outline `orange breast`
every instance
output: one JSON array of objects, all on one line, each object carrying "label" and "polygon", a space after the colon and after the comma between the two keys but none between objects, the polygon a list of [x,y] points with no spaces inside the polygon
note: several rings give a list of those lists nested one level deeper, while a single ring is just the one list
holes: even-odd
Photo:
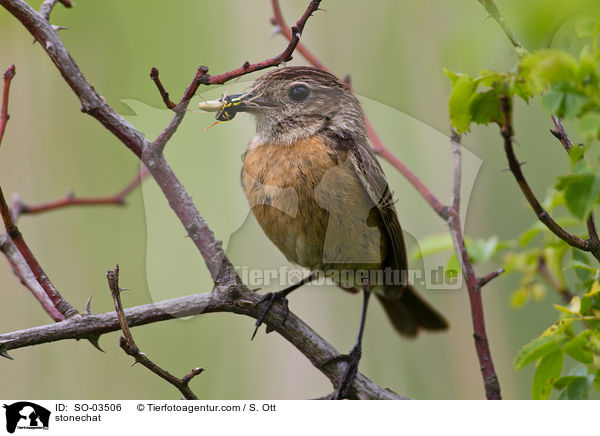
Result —
[{"label": "orange breast", "polygon": [[362,185],[350,160],[333,154],[320,138],[315,137],[288,145],[251,143],[246,153],[242,173],[242,184],[252,210],[265,233],[290,261],[310,269],[334,269],[378,268],[385,253],[385,238],[382,238],[378,227],[368,220],[374,205]]}]

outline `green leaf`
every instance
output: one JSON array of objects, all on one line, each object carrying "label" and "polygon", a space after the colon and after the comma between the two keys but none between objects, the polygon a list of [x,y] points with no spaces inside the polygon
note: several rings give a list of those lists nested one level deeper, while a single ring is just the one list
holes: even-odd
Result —
[{"label": "green leaf", "polygon": [[567,342],[563,347],[563,351],[571,357],[576,360],[585,364],[589,364],[593,363],[593,353],[589,350],[588,345],[588,338],[591,331],[583,331],[578,335],[574,338]]},{"label": "green leaf", "polygon": [[[590,135],[597,136],[600,128],[600,112],[588,112],[580,118],[578,126],[580,131],[583,135]],[[582,147],[572,147],[570,151],[579,150],[583,153]]]},{"label": "green leaf", "polygon": [[536,236],[545,228],[543,224],[538,222],[535,224],[521,235],[519,238],[519,244],[523,247],[527,246],[533,239]]},{"label": "green leaf", "polygon": [[564,112],[563,116],[567,119],[571,119],[577,116],[586,103],[587,101],[587,97],[581,94],[572,92],[565,93],[564,106]]},{"label": "green leaf", "polygon": [[511,294],[510,301],[511,306],[515,309],[519,309],[519,308],[523,307],[529,298],[529,294],[528,290],[524,287],[520,287]]},{"label": "green leaf", "polygon": [[543,400],[548,399],[551,393],[554,382],[559,378],[562,368],[564,359],[564,355],[562,351],[558,350],[547,354],[539,361],[533,380],[531,395],[532,399],[537,400]]},{"label": "green leaf", "polygon": [[424,257],[441,252],[452,250],[454,247],[452,239],[449,233],[444,233],[442,234],[436,234],[428,236],[419,241],[419,245],[411,254],[411,258],[414,260],[418,260]]},{"label": "green leaf", "polygon": [[549,85],[561,82],[568,82],[573,79],[577,68],[577,64],[574,58],[569,54],[565,52],[556,50],[542,50],[525,55],[521,58],[519,66],[519,72],[521,76],[527,83],[534,93],[542,93]]},{"label": "green leaf", "polygon": [[452,91],[449,100],[449,112],[451,124],[460,133],[468,132],[472,118],[469,108],[471,99],[476,91],[477,83],[473,78],[468,75],[459,75],[446,71],[446,73],[452,82]]},{"label": "green leaf", "polygon": [[552,114],[560,113],[562,108],[565,95],[563,92],[552,89],[550,89],[542,96],[541,103],[543,108],[548,112]]},{"label": "green leaf", "polygon": [[449,259],[447,264],[446,267],[446,275],[447,279],[456,277],[462,270],[460,263],[456,254],[455,252]]},{"label": "green leaf", "polygon": [[594,36],[596,32],[596,24],[597,24],[595,19],[591,17],[581,17],[575,21],[575,29],[576,33],[579,38],[590,37],[590,38]]},{"label": "green leaf", "polygon": [[571,400],[580,400],[587,399],[587,392],[589,387],[587,377],[574,377],[569,383],[566,388],[567,398]]},{"label": "green leaf", "polygon": [[535,338],[523,347],[514,358],[513,365],[515,369],[519,369],[547,354],[555,351],[559,349],[559,344],[561,340],[561,337],[556,335],[547,335]]},{"label": "green leaf", "polygon": [[575,174],[564,176],[558,178],[557,189],[563,190],[567,209],[576,217],[582,220],[589,214],[598,198],[600,191],[600,176],[594,174],[590,172]]},{"label": "green leaf", "polygon": [[486,125],[490,122],[495,122],[499,124],[503,124],[504,117],[500,109],[500,103],[497,92],[493,90],[491,90],[484,93],[478,93],[470,100],[469,110],[473,122]]}]

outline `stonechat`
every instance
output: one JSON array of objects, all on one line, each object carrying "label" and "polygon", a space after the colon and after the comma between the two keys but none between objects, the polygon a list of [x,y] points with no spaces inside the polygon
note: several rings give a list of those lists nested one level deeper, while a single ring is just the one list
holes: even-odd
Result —
[{"label": "stonechat", "polygon": [[369,144],[361,104],[347,85],[331,74],[312,67],[299,66],[278,68],[258,78],[250,89],[243,93],[224,97],[217,101],[200,103],[200,109],[217,111],[217,121],[230,121],[237,112],[247,112],[256,119],[256,134],[245,151],[241,179],[242,185],[255,217],[267,236],[290,261],[308,269],[313,273],[296,285],[265,297],[270,303],[286,297],[292,290],[320,275],[324,275],[345,290],[356,292],[362,289],[364,298],[362,315],[357,341],[350,354],[338,357],[347,361],[346,372],[338,387],[337,398],[349,396],[361,353],[361,345],[369,296],[374,292],[395,328],[403,336],[415,337],[420,330],[440,331],[449,328],[446,320],[417,294],[407,280],[407,256],[403,234],[396,213],[392,194],[383,171]]}]

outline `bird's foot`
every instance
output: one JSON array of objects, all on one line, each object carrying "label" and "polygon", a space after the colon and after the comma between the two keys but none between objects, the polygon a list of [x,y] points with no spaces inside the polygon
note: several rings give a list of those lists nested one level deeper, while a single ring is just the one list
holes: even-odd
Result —
[{"label": "bird's foot", "polygon": [[322,364],[322,367],[334,362],[345,361],[346,363],[346,368],[340,384],[333,399],[338,400],[348,398],[351,391],[351,388],[358,371],[358,367],[362,354],[362,347],[357,343],[348,354],[341,354],[328,359]]},{"label": "bird's foot", "polygon": [[[271,309],[277,302],[281,302],[283,305],[284,317],[283,315],[282,326],[288,318],[289,310],[287,296],[289,292],[287,289],[277,292],[270,292],[264,295],[256,304],[257,307],[265,302],[267,302],[265,309],[257,320],[255,324],[255,329],[252,335],[251,341],[254,338],[259,328],[263,323],[266,316]],[[267,334],[269,331],[267,328]]]}]

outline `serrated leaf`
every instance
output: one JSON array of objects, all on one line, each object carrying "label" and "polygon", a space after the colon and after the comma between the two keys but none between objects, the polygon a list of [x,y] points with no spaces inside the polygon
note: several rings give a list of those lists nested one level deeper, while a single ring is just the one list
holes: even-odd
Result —
[{"label": "serrated leaf", "polygon": [[452,91],[449,100],[449,113],[451,123],[458,133],[466,133],[469,129],[472,118],[471,113],[469,110],[470,102],[476,91],[477,83],[473,78],[467,75],[461,75],[459,76],[449,76],[453,82]]},{"label": "serrated leaf", "polygon": [[556,187],[564,192],[565,200],[567,209],[576,217],[582,220],[589,214],[598,198],[600,191],[600,176],[587,171],[586,173],[574,174],[559,177]]},{"label": "serrated leaf", "polygon": [[559,344],[561,340],[561,337],[556,335],[549,335],[545,336],[542,336],[535,338],[523,347],[521,349],[515,357],[513,363],[514,369],[519,369],[549,353],[553,352],[559,349]]},{"label": "serrated leaf", "polygon": [[531,396],[533,400],[543,400],[548,399],[552,391],[554,382],[559,378],[562,369],[564,358],[563,352],[559,350],[547,354],[540,360],[537,366],[532,385]]},{"label": "serrated leaf", "polygon": [[521,58],[519,66],[521,76],[531,88],[534,93],[542,93],[549,85],[561,82],[568,82],[573,79],[577,66],[575,59],[569,54],[565,52],[557,50],[539,50],[539,51],[528,54]]},{"label": "serrated leaf", "polygon": [[470,102],[469,109],[472,121],[478,124],[482,124],[486,125],[491,122],[495,122],[499,124],[503,124],[504,117],[500,109],[500,103],[496,91],[491,90],[484,93],[478,93],[474,95]]}]

